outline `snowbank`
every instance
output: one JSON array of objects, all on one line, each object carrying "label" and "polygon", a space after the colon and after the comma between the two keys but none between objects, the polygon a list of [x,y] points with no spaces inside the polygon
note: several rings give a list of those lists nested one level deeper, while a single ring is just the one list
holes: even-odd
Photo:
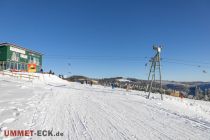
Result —
[{"label": "snowbank", "polygon": [[39,83],[68,83],[68,82],[62,79],[55,75],[49,74],[40,73],[36,73],[20,72],[14,72],[6,71],[2,71],[1,73],[0,71],[0,76],[1,76],[13,79],[26,81],[28,81],[26,80],[31,81]]},{"label": "snowbank", "polygon": [[[208,102],[188,99],[182,99],[175,97],[164,95],[164,100],[162,101],[159,94],[152,94],[150,99],[145,98],[148,93],[137,91],[131,91],[127,92],[125,89],[113,88],[96,85],[90,86],[90,85],[75,83],[70,83],[61,79],[54,75],[34,73],[28,78],[15,75],[0,75],[0,128],[3,132],[0,132],[0,140],[13,139],[28,139],[28,137],[5,137],[3,133],[4,130],[49,130],[58,131],[64,133],[64,137],[40,137],[36,136],[30,137],[34,140],[44,139],[47,140],[55,140],[59,139],[64,140],[68,139],[81,140],[85,140],[98,139],[102,140],[113,139],[117,140],[124,139],[165,140],[177,140],[175,139],[184,140],[188,139],[193,140],[210,140],[210,103]],[[24,74],[29,75],[29,73],[21,73]]]}]

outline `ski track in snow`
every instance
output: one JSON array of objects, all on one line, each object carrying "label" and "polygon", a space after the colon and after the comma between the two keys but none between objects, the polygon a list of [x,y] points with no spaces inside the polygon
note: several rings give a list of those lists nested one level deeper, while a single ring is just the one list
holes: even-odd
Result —
[{"label": "ski track in snow", "polygon": [[[145,92],[132,91],[128,92],[122,89],[112,89],[108,87],[83,85],[76,83],[69,83],[61,80],[58,82],[54,79],[42,82],[25,81],[15,80],[8,78],[0,78],[0,87],[1,91],[0,96],[0,127],[2,131],[0,135],[0,140],[12,139],[21,140],[29,139],[36,140],[42,139],[45,140],[55,140],[59,139],[68,140],[199,140],[210,140],[210,111],[203,106],[202,102],[198,101],[195,102],[192,107],[185,106],[187,104],[191,104],[192,100],[185,99],[182,101],[174,97],[165,96],[165,100],[161,101],[158,94],[152,94],[153,98],[151,100],[145,99]],[[64,137],[39,137],[35,136],[31,137],[9,137],[5,138],[3,135],[3,130],[12,130],[10,129],[52,130],[56,132],[58,131],[64,133]],[[196,112],[196,108],[201,107],[200,112]]]}]

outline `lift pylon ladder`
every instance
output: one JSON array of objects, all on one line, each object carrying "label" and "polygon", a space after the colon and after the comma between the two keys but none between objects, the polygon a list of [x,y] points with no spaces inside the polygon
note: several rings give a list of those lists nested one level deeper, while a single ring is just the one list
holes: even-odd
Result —
[{"label": "lift pylon ladder", "polygon": [[161,67],[161,55],[160,55],[162,48],[161,46],[153,46],[153,48],[156,52],[155,56],[151,58],[150,63],[151,64],[149,73],[148,77],[148,81],[149,83],[147,85],[147,90],[145,90],[149,93],[148,94],[147,98],[149,99],[151,91],[153,87],[153,83],[157,84],[156,83],[156,72],[158,69],[159,75],[159,89],[161,96],[161,100],[163,100],[162,89],[162,82]]}]

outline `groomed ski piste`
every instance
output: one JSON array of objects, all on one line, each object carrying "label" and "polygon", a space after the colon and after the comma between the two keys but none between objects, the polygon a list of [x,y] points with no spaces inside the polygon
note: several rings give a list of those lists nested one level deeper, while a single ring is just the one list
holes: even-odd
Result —
[{"label": "groomed ski piste", "polygon": [[[54,75],[44,74],[33,74],[36,78],[30,78],[7,75],[2,75],[0,72],[0,128],[1,132],[0,136],[0,140],[23,140],[27,139],[38,140],[109,140],[210,140],[210,102],[187,99],[182,99],[175,97],[164,95],[164,100],[162,101],[159,94],[152,94],[150,99],[145,98],[147,93],[139,91],[127,91],[123,89],[112,89],[109,87],[105,87],[98,85],[93,85],[93,86],[70,82],[63,80]],[[4,137],[4,130],[53,130],[53,132],[61,132],[65,135],[58,137],[53,136],[41,137],[36,136],[30,137]]]}]

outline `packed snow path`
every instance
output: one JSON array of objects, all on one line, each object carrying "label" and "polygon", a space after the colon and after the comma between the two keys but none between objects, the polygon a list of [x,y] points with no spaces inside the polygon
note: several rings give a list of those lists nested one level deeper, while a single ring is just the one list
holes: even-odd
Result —
[{"label": "packed snow path", "polygon": [[0,77],[0,126],[1,130],[11,130],[9,129],[25,130],[29,129],[36,130],[50,130],[63,132],[65,136],[59,137],[39,137],[35,136],[30,138],[24,137],[4,137],[2,132],[0,136],[0,139],[32,139],[55,140],[59,139],[66,140],[122,140],[156,140],[160,139],[167,140],[210,140],[210,115],[209,102],[197,101],[185,99],[182,100],[174,97],[165,96],[164,102],[159,99],[159,95],[152,94],[152,100],[145,99],[145,92],[132,91],[128,92],[122,89],[112,89],[108,87],[83,85],[76,83],[70,83],[63,81],[58,82],[54,81],[41,82],[37,81],[29,82]]}]

